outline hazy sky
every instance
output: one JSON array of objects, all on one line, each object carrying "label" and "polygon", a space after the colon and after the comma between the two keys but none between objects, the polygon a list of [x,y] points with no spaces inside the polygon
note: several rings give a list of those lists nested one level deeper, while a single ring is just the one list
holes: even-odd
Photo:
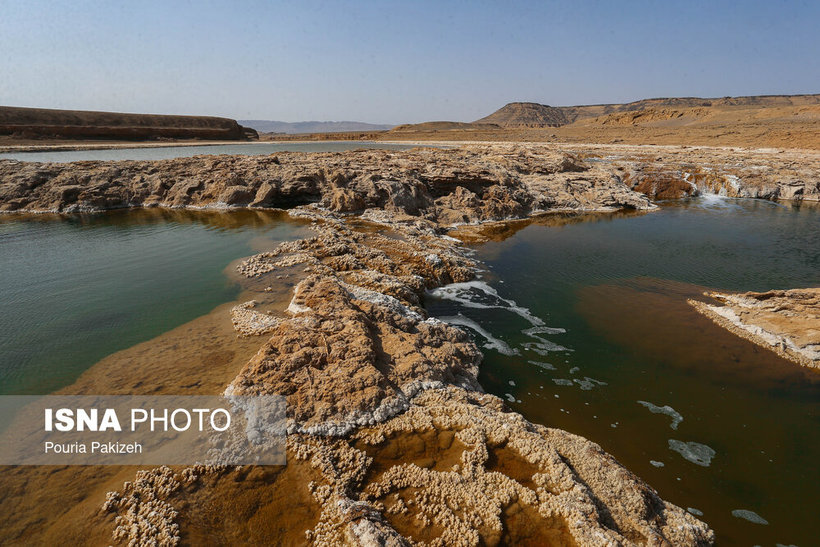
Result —
[{"label": "hazy sky", "polygon": [[315,120],[353,120],[384,123],[477,119],[514,100],[560,105],[618,102],[662,96],[820,93],[820,1],[688,1],[444,2],[347,2],[161,1],[115,2],[0,0],[0,105],[141,112],[220,115],[238,119]]}]

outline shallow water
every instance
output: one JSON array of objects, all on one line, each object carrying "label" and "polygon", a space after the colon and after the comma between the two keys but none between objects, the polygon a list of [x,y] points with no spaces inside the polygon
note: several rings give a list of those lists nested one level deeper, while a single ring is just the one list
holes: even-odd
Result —
[{"label": "shallow water", "polygon": [[235,155],[264,155],[287,151],[302,152],[339,152],[348,150],[369,149],[403,150],[412,148],[418,145],[395,144],[364,141],[320,141],[318,142],[260,142],[232,144],[184,146],[168,146],[121,148],[98,150],[85,150],[0,153],[0,159],[10,159],[31,162],[65,162],[95,160],[157,160],[200,155],[228,154]]},{"label": "shallow water", "polygon": [[278,213],[255,211],[227,212],[203,212],[150,209],[83,215],[0,215],[0,339],[0,394],[24,394],[47,393],[71,383],[85,370],[105,356],[142,342],[205,314],[218,305],[235,299],[241,289],[225,275],[224,269],[233,260],[280,241],[304,236],[306,228]]},{"label": "shallow water", "polygon": [[[543,219],[523,226],[507,239],[476,246],[477,256],[489,267],[483,276],[489,287],[476,284],[447,299],[428,297],[427,306],[432,315],[457,318],[460,325],[478,324],[477,342],[486,349],[479,380],[485,389],[510,401],[510,405],[533,421],[568,430],[594,440],[659,491],[663,499],[704,514],[702,518],[716,529],[720,545],[816,544],[820,448],[820,374],[804,369],[717,327],[685,302],[708,289],[749,290],[820,285],[820,210],[758,201],[709,198],[665,205],[660,211],[642,215],[602,216],[593,221],[574,223],[568,218]],[[769,524],[745,518],[751,511]]]},{"label": "shallow water", "polygon": [[[427,299],[428,310],[473,331],[486,352],[480,380],[485,389],[500,396],[533,421],[565,429],[594,440],[659,491],[663,498],[699,513],[716,529],[721,544],[814,544],[820,452],[820,377],[725,331],[697,313],[685,302],[708,288],[745,291],[820,284],[820,209],[759,202],[708,198],[667,205],[657,213],[575,217],[562,215],[519,224],[501,234],[507,239],[476,246],[477,256],[488,266],[482,281],[444,288]],[[241,289],[224,274],[231,260],[305,234],[305,228],[271,212],[204,212],[165,210],[134,210],[92,215],[0,216],[0,369],[0,393],[45,393],[74,382],[78,375],[101,358],[161,334],[237,297]]]}]

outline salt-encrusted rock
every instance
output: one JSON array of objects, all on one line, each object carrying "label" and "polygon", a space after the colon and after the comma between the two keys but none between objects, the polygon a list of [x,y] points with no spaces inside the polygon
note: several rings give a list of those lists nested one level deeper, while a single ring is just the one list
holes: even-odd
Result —
[{"label": "salt-encrusted rock", "polygon": [[281,321],[281,318],[271,314],[260,312],[254,309],[258,303],[252,300],[232,307],[230,311],[231,315],[231,319],[235,330],[243,336],[250,336],[259,335],[271,332]]},{"label": "salt-encrusted rock", "polygon": [[760,293],[750,292],[737,294],[707,293],[707,295],[721,302],[721,306],[693,300],[689,301],[697,310],[728,330],[757,344],[770,349],[784,357],[807,367],[820,368],[820,288],[807,288],[805,289],[777,290]]},{"label": "salt-encrusted rock", "polygon": [[418,149],[406,151],[365,150],[336,153],[282,153],[276,156],[204,156],[155,161],[132,161],[55,163],[34,163],[0,160],[0,211],[84,211],[143,206],[187,207],[233,207],[244,206],[290,208],[300,204],[320,202],[330,210],[347,213],[375,209],[432,220],[445,224],[523,217],[534,211],[556,208],[600,209],[613,207],[652,208],[647,198],[628,189],[620,180],[600,168],[580,164],[577,159],[543,148],[532,150],[510,145],[446,149]]}]

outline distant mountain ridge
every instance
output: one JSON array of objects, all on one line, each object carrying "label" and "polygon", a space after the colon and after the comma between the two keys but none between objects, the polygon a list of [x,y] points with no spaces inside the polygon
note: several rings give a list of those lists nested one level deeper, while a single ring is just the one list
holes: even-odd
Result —
[{"label": "distant mountain ridge", "polygon": [[385,124],[372,124],[363,122],[349,121],[326,121],[286,122],[270,120],[241,120],[240,123],[244,126],[252,128],[261,133],[281,133],[290,134],[313,133],[355,132],[372,131],[382,131],[391,129],[395,125]]},{"label": "distant mountain ridge", "polygon": [[596,117],[619,112],[637,111],[662,107],[682,107],[687,108],[696,107],[791,106],[820,105],[820,94],[804,94],[802,95],[769,95],[711,98],[687,97],[657,98],[645,99],[628,103],[621,103],[556,107],[530,102],[512,102],[491,114],[472,123],[479,124],[496,124],[504,128],[527,127],[557,127],[570,124],[580,119]]}]

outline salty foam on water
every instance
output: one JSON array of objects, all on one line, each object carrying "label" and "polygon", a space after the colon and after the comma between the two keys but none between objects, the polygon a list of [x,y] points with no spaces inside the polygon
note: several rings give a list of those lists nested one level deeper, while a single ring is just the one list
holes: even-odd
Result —
[{"label": "salty foam on water", "polygon": [[766,520],[756,513],[752,511],[743,509],[737,509],[732,511],[732,515],[737,518],[741,518],[753,523],[765,525],[769,524],[767,520]]},{"label": "salty foam on water", "polygon": [[604,386],[608,385],[607,383],[590,377],[584,377],[584,379],[574,379],[574,382],[578,384],[581,390],[589,391],[593,389],[598,386]]},{"label": "salty foam on water", "polygon": [[637,403],[642,405],[648,409],[654,414],[663,414],[672,418],[670,425],[671,429],[677,430],[678,426],[683,420],[683,416],[670,406],[666,405],[662,407],[658,406],[646,401],[638,400]]},{"label": "salty foam on water", "polygon": [[708,467],[716,453],[711,447],[697,442],[685,442],[673,439],[669,439],[668,443],[670,449],[679,453],[686,460],[701,466]]},{"label": "salty foam on water", "polygon": [[475,280],[470,282],[455,283],[433,289],[428,293],[433,297],[457,302],[466,307],[480,309],[505,309],[522,317],[536,327],[544,327],[544,321],[534,315],[527,308],[519,306],[514,300],[502,298],[495,289],[485,282]]},{"label": "salty foam on water", "polygon": [[661,468],[665,466],[665,464],[664,463],[660,461],[650,460],[650,464],[654,466],[654,467]]},{"label": "salty foam on water", "polygon": [[562,334],[566,333],[566,329],[557,327],[552,327],[542,326],[540,327],[532,327],[528,329],[523,330],[522,333],[530,336],[534,336],[538,334]]},{"label": "salty foam on water", "polygon": [[534,327],[521,332],[539,341],[537,342],[528,342],[521,344],[524,348],[534,352],[542,356],[546,356],[551,352],[559,352],[563,351],[568,352],[572,350],[550,341],[538,335],[541,334],[561,334],[566,332],[565,329],[541,326],[543,327]]},{"label": "salty foam on water", "polygon": [[481,336],[487,341],[484,345],[485,348],[494,349],[500,353],[510,356],[516,355],[520,355],[519,351],[510,347],[507,343],[495,337],[474,321],[459,313],[457,316],[440,317],[439,319],[449,324],[469,328]]},{"label": "salty foam on water", "polygon": [[555,366],[549,363],[540,361],[530,360],[529,359],[528,363],[539,367],[546,370],[556,370]]},{"label": "salty foam on water", "polygon": [[542,356],[548,356],[552,352],[569,351],[564,347],[559,345],[542,339],[544,342],[529,342],[522,344],[522,347],[535,353]]}]

